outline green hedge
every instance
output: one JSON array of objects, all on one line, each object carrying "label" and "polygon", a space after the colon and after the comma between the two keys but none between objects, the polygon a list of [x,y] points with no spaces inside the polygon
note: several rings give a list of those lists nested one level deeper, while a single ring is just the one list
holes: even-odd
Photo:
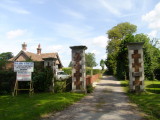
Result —
[{"label": "green hedge", "polygon": [[[42,92],[49,91],[50,87],[52,84],[53,73],[51,69],[52,68],[48,68],[44,69],[40,69],[42,70],[37,69],[36,68],[32,74],[33,86],[35,91],[38,92]],[[10,70],[8,71],[0,71],[0,94],[4,94],[11,93],[13,91],[16,79],[16,72],[10,71]],[[19,82],[19,86],[17,87],[21,88],[26,89],[24,88],[29,88],[29,82]],[[22,92],[21,90],[20,92]]]},{"label": "green hedge", "polygon": [[[68,68],[62,68],[62,70],[66,73],[70,75],[72,74],[72,68],[70,67],[66,67]],[[86,70],[86,75],[91,75],[91,72],[92,68],[87,67]],[[101,73],[101,70],[99,69],[93,69],[93,75]]]},{"label": "green hedge", "polygon": [[70,67],[66,67],[68,68],[62,68],[63,71],[69,75],[73,74],[72,73],[72,68]]},{"label": "green hedge", "polygon": [[41,71],[37,70],[34,71],[36,72],[34,72],[32,77],[33,79],[33,86],[35,91],[38,92],[44,92],[49,91],[52,84],[53,74],[52,69],[50,68],[47,68],[43,69]]},{"label": "green hedge", "polygon": [[12,71],[0,71],[0,94],[4,94],[9,93],[12,91],[13,91],[14,85],[16,78],[16,73]]}]

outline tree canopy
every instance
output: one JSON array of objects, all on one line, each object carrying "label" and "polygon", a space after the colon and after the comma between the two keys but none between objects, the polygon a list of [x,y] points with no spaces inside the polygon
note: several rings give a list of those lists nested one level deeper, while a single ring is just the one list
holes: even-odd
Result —
[{"label": "tree canopy", "polygon": [[122,40],[126,35],[135,33],[137,29],[137,26],[129,23],[127,22],[123,22],[125,23],[121,23],[113,27],[112,29],[108,30],[107,35],[108,33],[108,38],[112,40],[115,39]]},{"label": "tree canopy", "polygon": [[101,58],[100,65],[102,67],[102,71],[103,69],[104,71],[105,61],[102,59]]},{"label": "tree canopy", "polygon": [[6,60],[7,60],[13,57],[13,56],[12,52],[3,52],[5,53],[1,53],[0,56],[0,60],[3,60],[1,59]]},{"label": "tree canopy", "polygon": [[5,67],[7,60],[8,60],[13,57],[13,56],[12,52],[3,52],[5,53],[1,53],[0,56],[0,69],[6,68]]},{"label": "tree canopy", "polygon": [[[159,71],[160,73],[160,64],[158,60],[160,59],[160,50],[154,46],[156,45],[151,44],[151,41],[147,35],[143,34],[138,34],[134,35],[132,34],[136,32],[136,26],[132,24],[128,23],[121,23],[116,26],[110,29],[107,33],[110,40],[109,44],[106,46],[107,56],[108,56],[105,62],[107,67],[109,71],[109,73],[116,75],[119,79],[123,79],[128,78],[129,73],[128,62],[128,54],[127,43],[132,42],[144,42],[143,48],[144,52],[144,65],[145,77],[148,79],[154,79],[156,76],[157,71]],[[116,34],[113,34],[113,30],[114,32]],[[156,43],[155,41],[154,43]]]},{"label": "tree canopy", "polygon": [[91,67],[92,68],[96,66],[97,66],[97,64],[95,58],[95,54],[93,53],[86,53],[85,56],[86,63],[86,67]]}]

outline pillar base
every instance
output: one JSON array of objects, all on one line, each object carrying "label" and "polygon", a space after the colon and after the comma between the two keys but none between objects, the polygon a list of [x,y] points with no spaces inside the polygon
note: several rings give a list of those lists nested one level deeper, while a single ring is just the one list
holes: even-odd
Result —
[{"label": "pillar base", "polygon": [[82,93],[86,94],[88,92],[85,90],[73,90],[70,92],[78,93]]}]

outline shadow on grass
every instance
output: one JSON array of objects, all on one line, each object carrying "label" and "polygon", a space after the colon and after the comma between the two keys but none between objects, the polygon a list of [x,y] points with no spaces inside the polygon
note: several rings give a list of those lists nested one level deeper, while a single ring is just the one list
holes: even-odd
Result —
[{"label": "shadow on grass", "polygon": [[160,94],[160,90],[158,88],[158,90],[153,88],[151,89],[146,89],[148,88],[144,89],[148,92],[159,94]]},{"label": "shadow on grass", "polygon": [[152,84],[145,86],[148,88],[160,88],[160,83],[158,84]]}]

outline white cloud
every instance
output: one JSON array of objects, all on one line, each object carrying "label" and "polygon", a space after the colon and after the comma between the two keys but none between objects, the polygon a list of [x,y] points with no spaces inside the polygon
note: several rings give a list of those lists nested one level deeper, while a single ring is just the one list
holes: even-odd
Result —
[{"label": "white cloud", "polygon": [[58,52],[59,53],[63,48],[63,46],[61,45],[51,45],[53,46],[49,46],[48,49],[48,50],[54,52]]},{"label": "white cloud", "polygon": [[148,32],[149,37],[154,38],[156,37],[158,32],[156,31],[158,30],[155,30],[151,31],[149,34]]},{"label": "white cloud", "polygon": [[93,39],[93,44],[100,47],[105,48],[108,42],[107,43],[108,40],[106,36],[99,36],[94,38]]},{"label": "white cloud", "polygon": [[11,12],[17,13],[20,14],[30,14],[30,12],[29,11],[22,8],[14,4],[4,4],[0,3],[0,8],[2,8]]},{"label": "white cloud", "polygon": [[118,10],[114,7],[104,0],[99,0],[99,1],[102,5],[103,6],[112,13],[119,16],[120,15],[122,14],[118,11],[120,10]]},{"label": "white cloud", "polygon": [[91,53],[95,53],[93,54],[97,55],[101,53],[97,50],[92,50]]},{"label": "white cloud", "polygon": [[149,28],[154,29],[159,29],[160,27],[160,13],[159,15],[160,11],[160,1],[155,7],[153,10],[146,14],[142,16],[142,20],[143,20],[149,23],[148,27],[149,25]]},{"label": "white cloud", "polygon": [[69,9],[66,10],[65,8],[64,12],[69,15],[79,19],[85,19],[84,15],[82,15],[82,14]]},{"label": "white cloud", "polygon": [[82,40],[90,35],[91,32],[90,32],[93,28],[89,26],[85,25],[81,28],[81,27],[70,24],[64,23],[54,23],[53,28],[54,31],[56,35],[59,35],[57,36],[68,38],[72,40],[77,40],[81,39]]},{"label": "white cloud", "polygon": [[6,33],[6,35],[8,39],[12,39],[23,35],[26,33],[26,30],[18,29],[17,30],[13,30]]}]

